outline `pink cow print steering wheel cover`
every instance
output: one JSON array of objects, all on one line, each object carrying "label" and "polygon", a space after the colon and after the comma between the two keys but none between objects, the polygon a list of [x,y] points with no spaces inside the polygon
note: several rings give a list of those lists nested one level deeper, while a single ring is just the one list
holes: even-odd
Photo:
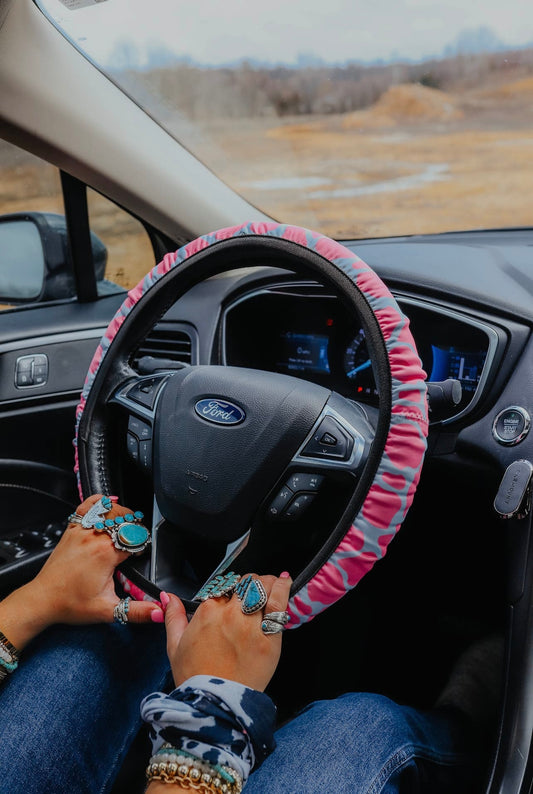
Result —
[{"label": "pink cow print steering wheel cover", "polygon": [[[274,237],[287,240],[314,251],[337,267],[352,280],[374,313],[385,344],[391,375],[391,419],[382,457],[361,509],[354,517],[350,527],[333,552],[307,583],[294,593],[289,602],[290,621],[286,628],[293,628],[310,620],[350,591],[385,553],[388,545],[399,529],[411,504],[419,479],[426,448],[428,421],[425,376],[409,326],[409,321],[388,289],[374,271],[345,246],[321,234],[290,225],[251,222],[243,225],[222,229],[200,237],[171,254],[167,254],[130,292],[108,327],[92,359],[76,413],[75,469],[78,473],[77,436],[80,421],[88,395],[102,361],[114,337],[131,310],[153,285],[169,271],[205,248],[233,237],[260,236]],[[142,591],[122,576],[121,583],[135,598],[148,598]]]}]

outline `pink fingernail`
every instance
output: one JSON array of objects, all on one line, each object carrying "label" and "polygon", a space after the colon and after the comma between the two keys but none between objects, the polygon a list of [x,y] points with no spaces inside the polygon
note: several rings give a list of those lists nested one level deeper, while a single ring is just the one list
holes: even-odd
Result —
[{"label": "pink fingernail", "polygon": [[166,592],[162,591],[160,593],[160,599],[159,599],[163,608],[165,611],[170,601],[170,598]]},{"label": "pink fingernail", "polygon": [[164,616],[164,612],[160,609],[158,608],[151,611],[150,616],[151,620],[155,623],[164,623],[165,618]]},{"label": "pink fingernail", "polygon": [[109,498],[112,502],[116,502],[115,503],[119,501],[119,497],[117,496],[109,496]]},{"label": "pink fingernail", "polygon": [[281,572],[279,578],[290,578],[290,574],[286,571],[282,571],[284,572]]}]

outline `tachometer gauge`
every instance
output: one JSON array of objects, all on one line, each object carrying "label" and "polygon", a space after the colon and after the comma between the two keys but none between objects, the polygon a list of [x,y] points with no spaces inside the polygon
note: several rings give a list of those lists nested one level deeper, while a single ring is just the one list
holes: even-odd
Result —
[{"label": "tachometer gauge", "polygon": [[376,394],[375,384],[370,357],[369,357],[364,330],[360,329],[356,336],[354,337],[345,350],[343,363],[346,376],[356,385],[358,393],[372,394]]}]

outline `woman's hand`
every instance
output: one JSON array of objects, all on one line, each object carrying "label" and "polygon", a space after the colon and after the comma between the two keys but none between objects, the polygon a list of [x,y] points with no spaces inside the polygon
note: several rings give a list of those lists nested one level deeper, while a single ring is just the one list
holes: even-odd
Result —
[{"label": "woman's hand", "polygon": [[[120,600],[115,592],[113,577],[116,566],[128,557],[128,553],[116,549],[107,533],[96,533],[91,529],[86,529],[73,522],[66,529],[61,539],[41,570],[31,582],[15,591],[0,603],[0,629],[19,650],[35,635],[53,623],[84,624],[113,621],[113,609]],[[137,623],[150,621],[162,622],[163,614],[157,603],[145,601],[141,602],[133,601],[129,605],[128,620]],[[101,496],[94,495],[85,500],[76,511],[82,516]],[[106,518],[112,518],[132,511],[114,503]]]},{"label": "woman's hand", "polygon": [[279,661],[282,633],[265,635],[260,627],[265,613],[286,610],[291,583],[289,575],[285,573],[279,577],[269,576],[253,577],[260,579],[267,593],[268,600],[264,610],[251,614],[244,614],[241,609],[241,602],[234,593],[230,599],[224,597],[209,599],[201,604],[187,627],[185,612],[180,600],[174,595],[161,594],[161,602],[165,609],[165,620],[167,632],[167,650],[176,687],[193,675],[205,674],[237,681],[251,688],[263,691],[271,678]]}]

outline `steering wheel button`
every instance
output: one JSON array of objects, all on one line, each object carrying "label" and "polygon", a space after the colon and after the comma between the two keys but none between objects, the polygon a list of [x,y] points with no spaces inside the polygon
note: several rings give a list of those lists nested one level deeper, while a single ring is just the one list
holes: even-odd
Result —
[{"label": "steering wheel button", "polygon": [[140,441],[152,438],[152,430],[150,425],[144,422],[136,417],[130,416],[128,424],[128,430],[136,436]]},{"label": "steering wheel button", "polygon": [[301,493],[296,496],[285,510],[282,517],[288,519],[295,519],[299,518],[315,498],[315,494],[309,493]]},{"label": "steering wheel button", "polygon": [[139,446],[139,457],[141,465],[144,469],[149,470],[151,469],[152,461],[152,443],[149,439],[144,441],[140,441]]},{"label": "steering wheel button", "polygon": [[164,380],[164,376],[155,376],[138,381],[133,387],[128,390],[127,394],[128,398],[138,403],[151,409],[154,405],[159,388]]},{"label": "steering wheel button", "polygon": [[281,489],[270,505],[267,512],[271,518],[276,519],[280,517],[294,495],[293,491],[285,485]]},{"label": "steering wheel button", "polygon": [[138,440],[136,436],[129,432],[127,434],[127,449],[130,456],[135,462],[139,462],[139,447]]},{"label": "steering wheel button", "polygon": [[305,473],[294,473],[289,479],[286,484],[295,494],[302,491],[308,491],[317,492],[324,479],[324,476],[315,474]]},{"label": "steering wheel button", "polygon": [[352,452],[354,441],[335,418],[331,416],[325,416],[309,441],[301,454],[306,457],[310,457],[334,459],[347,460]]}]

